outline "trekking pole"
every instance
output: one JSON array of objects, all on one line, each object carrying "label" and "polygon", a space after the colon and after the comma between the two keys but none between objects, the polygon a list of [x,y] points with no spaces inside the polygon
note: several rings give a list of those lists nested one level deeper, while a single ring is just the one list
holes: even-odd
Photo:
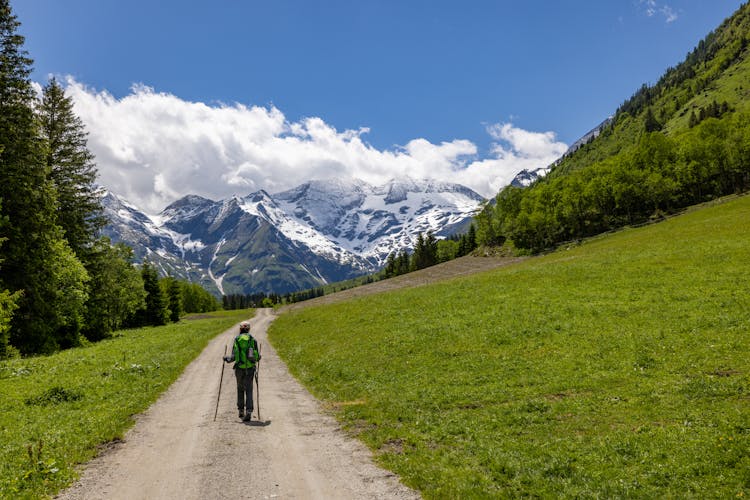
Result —
[{"label": "trekking pole", "polygon": [[[224,367],[226,363],[223,357],[222,362],[222,367],[219,387],[217,397],[216,409],[215,412],[214,421],[216,420],[218,411],[220,397],[223,378]],[[227,346],[225,344],[224,357],[226,357]]]},{"label": "trekking pole", "polygon": [[[257,405],[258,413],[258,420],[260,421],[260,409],[259,386],[259,367],[260,359],[256,364],[255,376],[256,390]],[[258,353],[260,358],[261,348],[261,344],[258,342]]]}]

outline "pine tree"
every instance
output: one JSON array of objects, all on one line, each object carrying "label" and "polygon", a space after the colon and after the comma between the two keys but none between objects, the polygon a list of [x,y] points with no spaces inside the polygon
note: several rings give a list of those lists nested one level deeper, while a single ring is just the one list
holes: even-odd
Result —
[{"label": "pine tree", "polygon": [[644,126],[646,132],[656,132],[661,130],[662,126],[658,121],[655,116],[651,107],[649,107],[646,111],[644,119]]},{"label": "pine tree", "polygon": [[160,286],[157,271],[147,260],[143,265],[141,273],[146,294],[145,301],[145,309],[142,315],[142,325],[151,325],[155,326],[167,324],[167,310],[165,297]]},{"label": "pine tree", "polygon": [[408,273],[410,270],[410,256],[406,250],[401,250],[396,260],[396,275],[400,275]]},{"label": "pine tree", "polygon": [[65,96],[64,90],[53,77],[44,89],[42,100],[38,108],[38,115],[42,131],[42,135],[47,144],[46,163],[55,188],[58,202],[57,223],[62,229],[69,244],[79,258],[83,258],[85,250],[90,247],[98,232],[106,223],[102,213],[100,198],[95,182],[97,174],[93,155],[87,148],[87,136],[82,121],[73,113],[73,104],[71,98]]},{"label": "pine tree", "polygon": [[384,274],[385,278],[389,278],[396,275],[396,254],[397,253],[393,252],[388,255],[384,269]]},{"label": "pine tree", "polygon": [[420,232],[417,237],[417,240],[415,244],[411,258],[409,269],[410,271],[414,271],[423,268],[424,257],[425,251],[425,240],[423,234]]},{"label": "pine tree", "polygon": [[[29,80],[32,62],[23,48],[24,38],[16,32],[20,24],[12,12],[8,0],[0,0],[0,197],[3,201],[2,214],[9,221],[1,229],[0,238],[8,238],[0,251],[0,260],[4,260],[0,288],[22,293],[18,309],[12,318],[10,342],[24,353],[51,352],[62,344],[76,341],[76,324],[81,312],[77,303],[84,293],[85,271],[69,255],[70,249],[62,238],[62,230],[55,224],[57,207],[54,186],[50,179],[45,159],[45,148],[33,111],[35,96]],[[70,299],[60,294],[61,289],[74,294]],[[60,268],[61,262],[71,267]]]},{"label": "pine tree", "polygon": [[180,318],[180,314],[182,313],[182,304],[181,289],[179,281],[172,277],[166,278],[166,285],[168,301],[169,317],[170,321],[174,322],[178,322]]},{"label": "pine tree", "polygon": [[[19,297],[19,293],[12,294],[7,290],[0,290],[0,360],[8,356],[9,352],[8,346],[9,340],[10,323],[14,312],[16,310]],[[6,222],[3,218],[0,218],[0,227]],[[3,242],[0,238],[0,247]]]},{"label": "pine tree", "polygon": [[467,244],[467,254],[471,252],[477,248],[477,237],[476,228],[474,224],[475,223],[471,223],[468,232],[466,236]]}]

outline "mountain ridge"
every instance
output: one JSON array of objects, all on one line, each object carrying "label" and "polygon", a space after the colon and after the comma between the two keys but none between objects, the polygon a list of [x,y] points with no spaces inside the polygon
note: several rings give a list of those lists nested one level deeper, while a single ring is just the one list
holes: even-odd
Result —
[{"label": "mountain ridge", "polygon": [[351,278],[378,270],[391,252],[412,249],[418,234],[431,231],[439,237],[449,235],[468,224],[483,199],[480,195],[459,184],[405,178],[376,187],[358,179],[328,181],[312,180],[276,194],[270,194],[264,190],[216,201],[190,194],[172,202],[158,215],[147,215],[109,191],[102,200],[110,222],[103,233],[115,242],[123,242],[133,247],[138,261],[148,260],[154,263],[161,273],[200,283],[215,294],[248,293],[285,293]]}]

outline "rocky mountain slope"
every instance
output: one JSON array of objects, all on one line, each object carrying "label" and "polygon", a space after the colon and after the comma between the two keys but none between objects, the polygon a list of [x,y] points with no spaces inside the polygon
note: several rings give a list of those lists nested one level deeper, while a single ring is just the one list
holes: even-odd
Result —
[{"label": "rocky mountain slope", "polygon": [[104,233],[116,242],[122,241],[134,248],[138,260],[148,259],[157,265],[161,272],[198,282],[216,294],[267,292],[285,293],[345,279],[375,271],[381,267],[390,252],[412,248],[419,233],[433,232],[438,236],[445,236],[465,227],[483,198],[466,187],[455,184],[406,179],[375,187],[359,180],[311,181],[274,196],[262,191],[215,202],[192,194],[176,201],[156,216],[148,216],[112,193],[108,193],[103,200],[110,221]]}]

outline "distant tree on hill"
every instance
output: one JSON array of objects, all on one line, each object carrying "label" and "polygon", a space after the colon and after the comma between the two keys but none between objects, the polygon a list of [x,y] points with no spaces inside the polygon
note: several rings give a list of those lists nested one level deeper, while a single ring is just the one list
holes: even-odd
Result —
[{"label": "distant tree on hill", "polygon": [[454,239],[445,239],[437,241],[437,262],[446,262],[450,260],[454,259],[459,256],[459,249],[460,243]]},{"label": "distant tree on hill", "polygon": [[647,107],[644,119],[644,128],[647,133],[656,132],[662,129],[662,125],[656,118],[651,107]]},{"label": "distant tree on hill", "polygon": [[409,254],[406,249],[402,249],[399,253],[396,260],[396,275],[400,275],[408,273],[410,270],[410,258]]},{"label": "distant tree on hill", "polygon": [[167,308],[169,312],[169,320],[172,322],[178,322],[183,311],[182,304],[182,293],[179,281],[171,276],[161,279],[160,283],[162,287],[162,293],[167,299]]},{"label": "distant tree on hill", "polygon": [[221,309],[221,306],[215,297],[208,292],[197,283],[180,282],[181,286],[182,296],[181,300],[184,313],[199,313],[213,311]]},{"label": "distant tree on hill", "polygon": [[469,228],[468,232],[460,237],[458,249],[457,256],[464,256],[469,254],[477,248],[477,238],[476,227],[473,222]]},{"label": "distant tree on hill", "polygon": [[132,322],[134,326],[157,326],[166,324],[168,321],[168,315],[167,302],[160,284],[157,272],[153,265],[149,261],[144,261],[141,268],[141,275],[145,292],[145,306],[136,312]]},{"label": "distant tree on hill", "polygon": [[438,260],[437,255],[437,242],[432,232],[428,232],[426,236],[419,232],[410,263],[410,270],[417,270],[426,268],[436,264]]},{"label": "distant tree on hill", "polygon": [[397,252],[393,252],[388,255],[384,269],[384,278],[388,278],[392,277],[396,275],[397,265],[396,261],[397,259]]}]

